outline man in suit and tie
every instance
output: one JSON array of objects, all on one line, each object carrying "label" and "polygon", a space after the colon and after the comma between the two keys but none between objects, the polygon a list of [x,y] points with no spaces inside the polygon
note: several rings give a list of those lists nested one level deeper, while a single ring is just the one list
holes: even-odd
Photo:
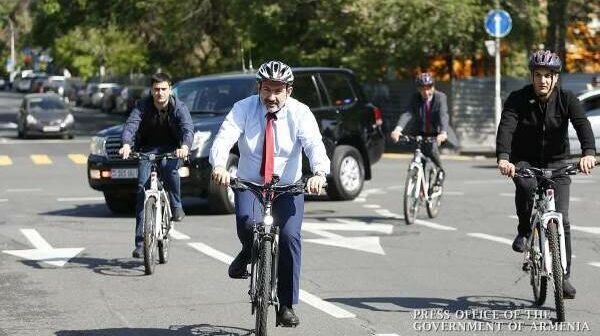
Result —
[{"label": "man in suit and tie", "polygon": [[[442,184],[445,174],[443,170],[438,147],[442,143],[447,140],[448,124],[449,119],[446,95],[442,92],[435,90],[433,78],[431,74],[426,72],[418,75],[415,80],[418,92],[412,96],[409,104],[400,117],[396,127],[391,134],[391,139],[397,143],[404,132],[428,137],[435,136],[437,141],[425,144],[423,148],[423,154],[430,158],[438,168],[438,175],[436,179],[438,185]],[[409,123],[413,127],[406,128]]]}]

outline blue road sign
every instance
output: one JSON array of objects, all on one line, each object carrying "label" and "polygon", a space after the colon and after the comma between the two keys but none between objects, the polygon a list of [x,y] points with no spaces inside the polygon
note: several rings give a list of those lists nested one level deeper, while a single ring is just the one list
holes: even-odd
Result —
[{"label": "blue road sign", "polygon": [[486,16],[484,24],[487,33],[493,37],[500,38],[504,37],[510,33],[512,26],[512,20],[509,14],[505,10],[493,9],[495,10],[490,10]]}]

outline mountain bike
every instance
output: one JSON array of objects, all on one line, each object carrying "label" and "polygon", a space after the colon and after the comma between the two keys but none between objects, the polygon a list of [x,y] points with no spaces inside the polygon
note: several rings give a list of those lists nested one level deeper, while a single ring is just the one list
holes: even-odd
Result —
[{"label": "mountain bike", "polygon": [[403,141],[413,141],[417,144],[412,161],[409,165],[405,183],[404,196],[404,217],[407,225],[414,224],[421,205],[425,204],[429,218],[434,218],[438,215],[441,203],[443,192],[443,185],[437,181],[438,169],[431,159],[426,156],[422,153],[423,144],[437,141],[435,137],[411,136],[403,136]]},{"label": "mountain bike", "polygon": [[526,178],[537,178],[537,189],[532,196],[533,205],[531,217],[531,233],[528,239],[527,246],[524,256],[523,270],[530,273],[531,284],[536,305],[540,306],[544,304],[546,297],[548,279],[551,279],[554,286],[554,293],[557,319],[558,323],[565,321],[565,308],[563,298],[563,277],[566,271],[567,263],[562,213],[556,211],[554,192],[554,179],[568,175],[576,175],[579,171],[577,165],[570,164],[561,168],[555,169],[543,169],[531,167],[518,169],[515,176]]},{"label": "mountain bike", "polygon": [[[232,179],[231,188],[238,191],[249,190],[255,193],[261,200],[264,208],[262,221],[253,225],[253,236],[251,252],[250,271],[246,276],[250,278],[249,291],[251,306],[251,313],[255,315],[255,335],[260,336],[267,336],[267,325],[268,307],[272,304],[279,311],[279,301],[277,296],[279,245],[279,236],[280,230],[272,215],[272,206],[275,199],[280,196],[286,194],[298,195],[304,193],[305,181],[300,181],[295,184],[284,186],[275,186],[279,181],[278,175],[273,175],[272,181],[263,185],[259,185],[239,179]],[[276,321],[276,326],[280,325],[279,321]]]},{"label": "mountain bike", "polygon": [[144,243],[143,242],[145,274],[148,275],[154,273],[156,263],[164,264],[168,262],[170,245],[169,232],[172,226],[171,221],[172,216],[168,190],[166,189],[158,172],[158,163],[170,159],[179,159],[174,153],[158,154],[151,154],[134,152],[130,157],[150,161],[151,165],[151,172],[149,181],[149,185],[145,190],[143,213]]}]

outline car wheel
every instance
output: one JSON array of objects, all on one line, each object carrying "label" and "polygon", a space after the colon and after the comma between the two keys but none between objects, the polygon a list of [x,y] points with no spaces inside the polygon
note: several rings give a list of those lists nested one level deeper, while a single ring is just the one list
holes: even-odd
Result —
[{"label": "car wheel", "polygon": [[106,203],[107,207],[115,214],[128,214],[133,213],[135,209],[136,194],[126,194],[110,192],[104,192],[104,196]]},{"label": "car wheel", "polygon": [[350,200],[356,198],[361,192],[364,182],[364,176],[365,172],[363,160],[359,151],[354,147],[345,145],[341,145],[335,149],[332,162],[332,171],[328,181],[328,185],[327,192],[330,198],[334,200]]},{"label": "car wheel", "polygon": [[[209,193],[208,198],[210,207],[213,212],[221,214],[227,214],[235,212],[234,191],[229,187],[225,187],[217,185],[211,179],[209,182]],[[230,154],[227,164],[227,169],[231,176],[237,176],[239,157],[234,154]]]}]

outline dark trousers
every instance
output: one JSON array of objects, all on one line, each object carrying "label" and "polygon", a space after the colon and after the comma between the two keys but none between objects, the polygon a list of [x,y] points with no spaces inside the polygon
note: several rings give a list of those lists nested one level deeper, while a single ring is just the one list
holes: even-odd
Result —
[{"label": "dark trousers", "polygon": [[[275,200],[272,209],[274,223],[279,225],[280,230],[279,245],[278,288],[278,297],[281,304],[289,306],[298,303],[301,260],[301,228],[304,211],[304,195],[282,195]],[[263,213],[263,205],[257,195],[251,191],[235,191],[237,233],[244,250],[249,251],[252,243],[253,225],[262,221]]]},{"label": "dark trousers", "polygon": [[[136,217],[135,240],[135,245],[140,247],[143,243],[143,232],[145,187],[149,187],[151,170],[151,163],[147,160],[140,160],[138,167],[138,178],[136,202]],[[158,172],[164,185],[169,192],[169,200],[171,205],[171,209],[173,212],[175,208],[182,207],[180,192],[180,177],[178,171],[180,164],[180,159],[168,159],[163,166],[161,161],[157,162],[159,167]]]},{"label": "dark trousers", "polygon": [[[515,177],[513,180],[516,186],[515,201],[518,219],[519,217],[518,230],[519,234],[528,236],[531,231],[531,226],[530,219],[533,206],[532,195],[536,190],[537,186],[537,178],[525,178]],[[570,276],[571,264],[571,251],[570,224],[568,216],[570,193],[570,186],[571,180],[569,176],[564,176],[554,180],[555,200],[556,211],[562,214],[565,239],[565,243],[567,258],[567,272],[566,277]],[[542,168],[559,168],[565,166],[564,162],[551,163]],[[517,169],[533,166],[529,162],[521,161],[515,165]]]}]

